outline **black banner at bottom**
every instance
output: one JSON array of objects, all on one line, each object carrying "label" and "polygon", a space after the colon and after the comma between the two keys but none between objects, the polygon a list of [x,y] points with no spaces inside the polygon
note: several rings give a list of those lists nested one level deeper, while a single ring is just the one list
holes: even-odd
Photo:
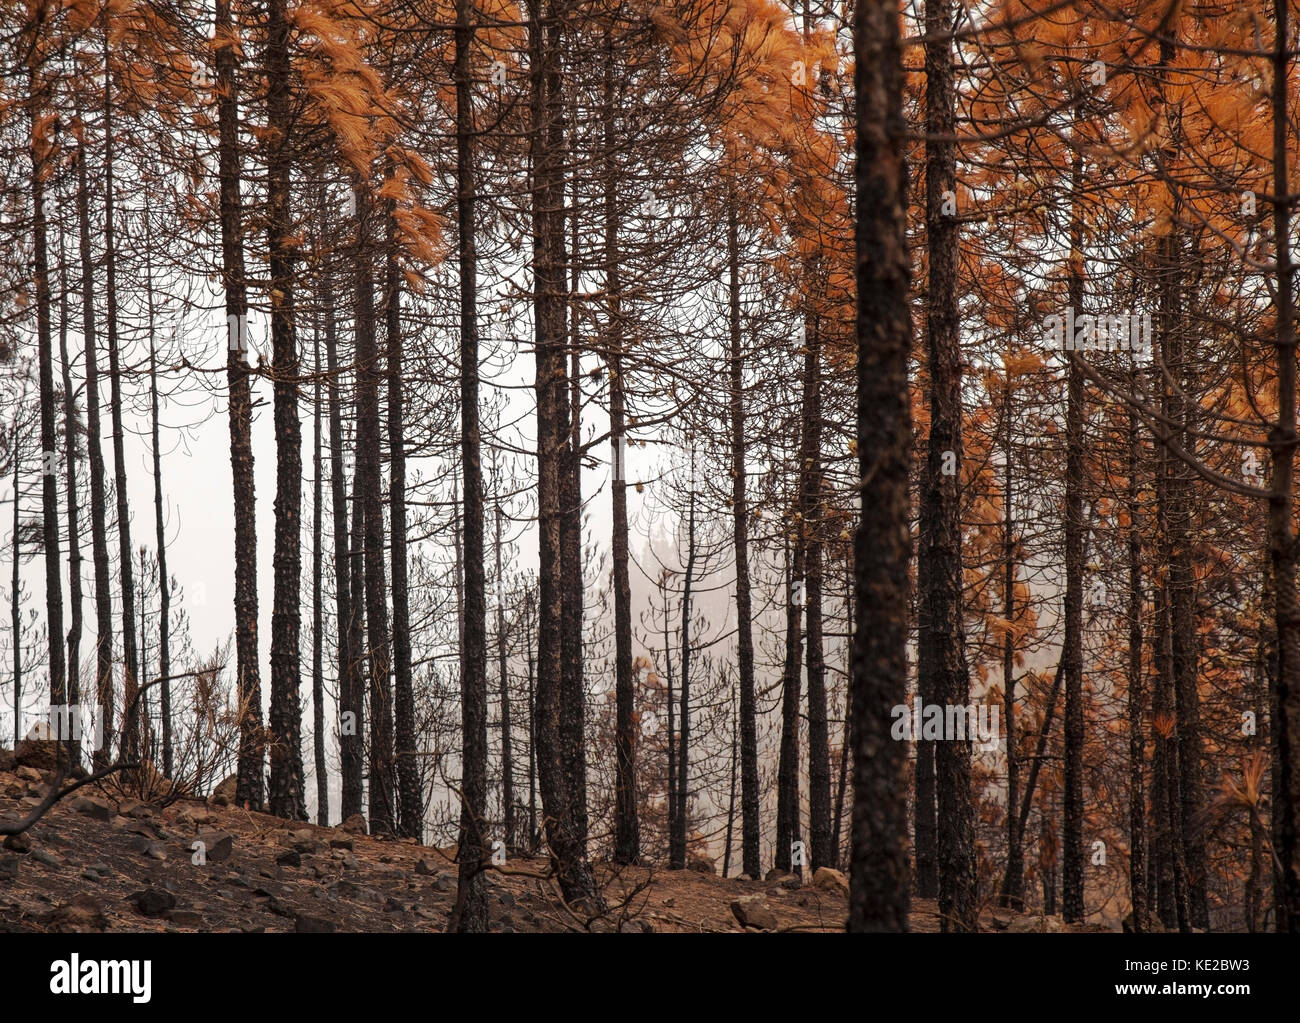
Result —
[{"label": "black banner at bottom", "polygon": [[[1179,1016],[1232,1012],[1266,1006],[1289,1015],[1300,1005],[1300,946],[1284,936],[1268,935],[901,935],[605,935],[474,936],[379,934],[12,934],[0,935],[0,972],[6,1009],[115,1007],[128,1017],[162,1012],[255,1009],[260,1015],[275,1008],[373,1011],[394,995],[393,1008],[429,997],[442,984],[500,1009],[524,1008],[563,1012],[579,1006],[629,1009],[687,1003],[693,1015],[716,1009],[733,1013],[749,1005],[770,1013],[787,999],[851,997],[850,1004],[989,1012],[1011,999],[1020,1013],[1128,1006],[1135,1011],[1171,1011]],[[563,997],[563,1005],[546,1006],[549,997]]]}]

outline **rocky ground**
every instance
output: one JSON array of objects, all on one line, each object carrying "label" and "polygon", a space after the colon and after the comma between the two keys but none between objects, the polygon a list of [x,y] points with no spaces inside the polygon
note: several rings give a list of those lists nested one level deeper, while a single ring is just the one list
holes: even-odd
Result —
[{"label": "rocky ground", "polygon": [[[87,786],[59,803],[27,832],[8,838],[0,852],[0,929],[14,932],[149,931],[274,932],[385,932],[445,930],[458,887],[453,849],[421,846],[410,840],[382,840],[365,835],[360,816],[331,829],[285,820],[231,806],[222,787],[208,800],[182,799],[163,805],[125,798],[108,787]],[[844,875],[823,869],[803,883],[791,875],[770,875],[767,881],[728,879],[699,872],[595,865],[611,913],[586,924],[566,911],[542,858],[511,859],[488,872],[491,929],[496,932],[544,932],[581,929],[630,932],[841,931],[847,915]],[[43,800],[54,774],[25,763],[20,743],[19,757],[0,750],[0,823],[20,820]],[[1058,920],[986,914],[989,930],[1060,930]],[[935,904],[923,901],[913,904],[913,930],[939,930]]]}]

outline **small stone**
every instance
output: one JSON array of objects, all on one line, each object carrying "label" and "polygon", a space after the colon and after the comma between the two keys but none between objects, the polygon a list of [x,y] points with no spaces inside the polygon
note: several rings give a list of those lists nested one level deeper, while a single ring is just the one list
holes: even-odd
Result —
[{"label": "small stone", "polygon": [[299,913],[295,917],[295,933],[335,933],[335,926],[332,921],[322,918]]},{"label": "small stone", "polygon": [[774,930],[778,927],[776,918],[761,895],[751,895],[741,897],[731,902],[731,911],[741,925],[745,927],[767,930]]},{"label": "small stone", "polygon": [[15,880],[18,876],[21,860],[19,856],[0,856],[0,880]]},{"label": "small stone", "polygon": [[76,933],[90,931],[104,931],[107,927],[107,920],[96,898],[88,893],[81,893],[70,902],[55,910],[49,921],[52,930],[62,933]]},{"label": "small stone", "polygon": [[436,871],[423,858],[417,862],[415,869],[415,874],[423,876],[436,876]]},{"label": "small stone", "polygon": [[33,783],[41,783],[43,780],[42,772],[32,767],[23,765],[18,767],[14,773],[21,780]]},{"label": "small stone", "polygon": [[[203,844],[203,852],[207,862],[222,862],[230,857],[233,847],[233,836],[224,832],[200,832],[194,840]],[[188,844],[192,847],[192,842]]]},{"label": "small stone", "polygon": [[268,911],[276,915],[282,916],[287,918],[296,916],[296,911],[290,906],[277,897],[272,897],[268,902],[266,907]]},{"label": "small stone", "polygon": [[277,865],[295,868],[301,867],[301,853],[291,850],[279,855],[276,860]]},{"label": "small stone", "polygon": [[13,852],[25,853],[31,850],[31,843],[30,839],[25,832],[6,837],[3,844],[4,848]]},{"label": "small stone", "polygon": [[[41,770],[55,770],[59,759],[59,742],[53,738],[27,738],[17,744],[14,751],[14,760],[17,765]],[[53,730],[46,725],[46,731],[53,735]],[[40,781],[39,772],[34,780]]]},{"label": "small stone", "polygon": [[164,861],[168,858],[164,847],[158,843],[150,843],[146,851],[146,855],[148,858],[160,861]]},{"label": "small stone", "polygon": [[300,829],[293,832],[290,838],[291,847],[295,852],[311,854],[324,851],[326,847],[325,843],[316,836],[315,832],[310,829]]},{"label": "small stone", "polygon": [[436,891],[444,893],[452,891],[456,884],[456,878],[454,874],[445,871],[439,873],[436,877],[433,886]]},{"label": "small stone", "polygon": [[219,806],[235,805],[238,782],[238,775],[230,775],[215,787],[210,797],[212,803]]},{"label": "small stone", "polygon": [[32,851],[31,856],[32,859],[50,868],[58,868],[63,865],[59,858],[44,850],[39,848]]},{"label": "small stone", "polygon": [[160,917],[168,911],[175,908],[177,899],[171,893],[153,888],[148,888],[136,892],[127,897],[127,901],[134,905],[138,913],[144,916],[153,918]]},{"label": "small stone", "polygon": [[670,908],[675,908],[675,897],[668,897],[663,899],[662,903],[665,907]]},{"label": "small stone", "polygon": [[403,903],[391,897],[386,899],[383,909],[385,913],[394,912],[404,912],[406,907]]},{"label": "small stone", "polygon": [[513,895],[508,892],[502,892],[499,897],[499,901],[502,906],[508,908],[514,907],[516,901]]},{"label": "small stone", "polygon": [[842,872],[829,867],[821,866],[814,871],[812,879],[813,886],[820,890],[839,893],[847,897],[849,893],[849,885],[848,880]]},{"label": "small stone", "polygon": [[356,871],[360,869],[360,865],[357,859],[351,854],[349,853],[344,855],[343,860],[345,870]]},{"label": "small stone", "polygon": [[368,829],[364,818],[361,814],[357,813],[350,816],[336,827],[348,834],[359,836],[367,835]]},{"label": "small stone", "polygon": [[106,876],[112,874],[112,868],[107,864],[102,862],[98,862],[93,864],[88,865],[87,869],[93,872]]},{"label": "small stone", "polygon": [[204,921],[201,913],[193,910],[185,910],[175,909],[167,913],[167,919],[181,927],[198,928],[202,926]]},{"label": "small stone", "polygon": [[352,851],[354,848],[354,840],[349,836],[344,838],[330,838],[329,845],[332,850],[339,850]]},{"label": "small stone", "polygon": [[71,802],[70,807],[75,812],[105,823],[111,822],[116,815],[116,811],[110,806],[87,797],[78,797]]}]

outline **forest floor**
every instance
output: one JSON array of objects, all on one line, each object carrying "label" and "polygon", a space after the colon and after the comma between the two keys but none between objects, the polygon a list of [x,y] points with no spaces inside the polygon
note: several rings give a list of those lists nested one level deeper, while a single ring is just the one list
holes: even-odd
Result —
[{"label": "forest floor", "polygon": [[[318,827],[202,800],[182,799],[163,806],[130,800],[108,789],[89,785],[63,800],[24,834],[7,839],[0,853],[0,931],[260,931],[435,932],[445,929],[457,895],[455,850],[357,834],[357,826]],[[567,912],[543,858],[512,858],[486,872],[492,932],[548,932],[579,929],[632,932],[841,931],[847,915],[847,898],[836,883],[819,887],[790,876],[763,882],[649,867],[617,868],[598,862],[594,867],[610,912],[588,923]],[[18,821],[42,801],[53,775],[28,766],[0,770],[0,821]],[[1055,922],[984,914],[985,930],[1056,930]],[[938,931],[937,906],[931,901],[914,899],[911,923],[915,931]],[[737,914],[747,910],[756,926],[742,927]],[[738,912],[732,905],[746,897],[754,897]]]}]

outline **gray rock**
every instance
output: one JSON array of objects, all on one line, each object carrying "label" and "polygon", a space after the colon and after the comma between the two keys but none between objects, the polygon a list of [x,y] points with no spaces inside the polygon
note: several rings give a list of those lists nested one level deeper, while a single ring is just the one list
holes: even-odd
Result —
[{"label": "gray rock", "polygon": [[332,921],[322,918],[299,913],[295,917],[295,933],[335,933],[335,926]]},{"label": "gray rock", "polygon": [[87,797],[78,797],[70,802],[70,807],[73,811],[99,821],[107,823],[112,821],[116,815],[116,811],[110,806]]},{"label": "gray rock", "polygon": [[25,853],[31,850],[31,840],[25,832],[19,834],[7,836],[3,843],[4,849],[14,852]]},{"label": "gray rock", "polygon": [[276,860],[277,865],[297,868],[301,868],[301,853],[291,850],[279,855]]},{"label": "gray rock", "polygon": [[760,895],[741,896],[732,902],[730,907],[733,914],[741,925],[745,927],[766,930],[775,930],[778,925],[775,916]]},{"label": "gray rock", "polygon": [[213,804],[220,806],[227,806],[235,804],[238,781],[237,775],[231,775],[218,784],[212,793],[210,799]]},{"label": "gray rock", "polygon": [[[200,832],[193,840],[203,843],[203,852],[208,863],[221,862],[229,858],[233,849],[233,836],[224,832]],[[186,845],[192,847],[193,841]]]},{"label": "gray rock", "polygon": [[36,848],[31,853],[31,858],[36,861],[50,868],[58,868],[63,865],[61,860],[52,854],[42,849]]},{"label": "gray rock", "polygon": [[136,892],[127,897],[127,901],[133,905],[139,914],[151,918],[162,917],[166,912],[175,908],[177,899],[171,893],[153,888],[148,888]]}]

